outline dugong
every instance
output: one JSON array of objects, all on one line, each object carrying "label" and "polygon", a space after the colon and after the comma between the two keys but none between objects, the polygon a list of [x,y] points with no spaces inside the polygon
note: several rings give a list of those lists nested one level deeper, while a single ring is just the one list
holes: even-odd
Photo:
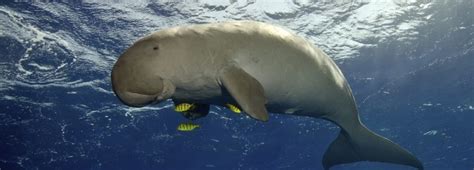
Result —
[{"label": "dugong", "polygon": [[422,163],[407,150],[385,138],[380,136],[369,130],[361,123],[351,89],[339,68],[325,53],[301,37],[280,27],[253,21],[233,21],[227,22],[181,26],[161,30],[138,40],[119,57],[114,66],[111,74],[113,90],[123,104],[135,107],[139,107],[171,99],[175,102],[197,103],[202,108],[200,112],[207,112],[210,105],[222,105],[229,103],[237,105],[252,118],[262,121],[268,121],[269,117],[268,112],[311,117],[325,119],[337,124],[341,129],[339,135],[330,145],[323,157],[322,164],[325,169],[341,164],[363,161],[374,161],[401,164],[423,169]]}]

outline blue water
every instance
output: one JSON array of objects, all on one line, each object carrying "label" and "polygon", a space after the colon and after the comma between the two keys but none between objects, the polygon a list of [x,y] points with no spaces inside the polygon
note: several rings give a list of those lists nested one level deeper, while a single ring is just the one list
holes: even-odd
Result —
[{"label": "blue water", "polygon": [[[178,132],[175,127],[186,119],[174,112],[171,102],[134,110],[122,104],[112,92],[110,81],[111,67],[119,55],[135,40],[158,29],[176,25],[236,19],[252,19],[281,25],[309,39],[333,57],[347,78],[356,98],[362,121],[372,130],[408,149],[422,161],[426,169],[453,170],[472,170],[474,166],[474,10],[473,1],[425,1],[410,3],[399,3],[394,9],[403,11],[393,16],[381,12],[375,23],[352,22],[352,18],[365,18],[364,11],[372,3],[334,3],[330,2],[301,5],[302,1],[289,1],[284,5],[261,8],[258,1],[238,1],[225,5],[208,5],[204,2],[183,3],[167,1],[121,4],[110,3],[58,2],[36,3],[0,2],[0,169],[322,169],[322,154],[340,131],[334,124],[320,119],[271,114],[269,122],[261,123],[242,115],[237,115],[223,108],[212,107],[210,115],[196,121],[202,128],[191,132]],[[338,166],[333,169],[411,169],[404,166],[370,162],[361,162]],[[362,37],[350,28],[358,27],[371,33]],[[353,45],[344,37],[364,45]],[[378,5],[392,7],[388,1]],[[323,24],[310,25],[321,20]],[[333,9],[344,9],[337,12]]]}]

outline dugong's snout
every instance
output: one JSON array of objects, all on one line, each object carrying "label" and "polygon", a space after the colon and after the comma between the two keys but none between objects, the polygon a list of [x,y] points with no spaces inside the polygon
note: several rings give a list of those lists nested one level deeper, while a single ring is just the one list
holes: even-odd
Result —
[{"label": "dugong's snout", "polygon": [[[175,86],[168,80],[160,79],[159,83],[156,83],[152,85],[158,90],[156,92],[148,90],[141,91],[139,87],[134,90],[134,88],[124,88],[120,86],[127,86],[118,82],[113,75],[112,81],[114,92],[121,102],[129,106],[136,107],[140,107],[155,103],[159,103],[168,99],[172,96],[175,90]],[[133,85],[133,82],[128,83]]]},{"label": "dugong's snout", "polygon": [[136,107],[140,107],[153,103],[155,100],[155,96],[151,95],[145,95],[143,94],[126,91],[115,91],[116,94],[120,101],[129,106]]},{"label": "dugong's snout", "polygon": [[112,77],[112,86],[114,92],[121,102],[129,106],[136,107],[140,107],[151,104],[160,102],[170,98],[174,93],[175,87],[171,81],[162,78],[158,73],[154,72],[148,68],[136,64],[137,60],[130,60],[128,55],[125,53],[119,57],[112,70],[111,79]]}]

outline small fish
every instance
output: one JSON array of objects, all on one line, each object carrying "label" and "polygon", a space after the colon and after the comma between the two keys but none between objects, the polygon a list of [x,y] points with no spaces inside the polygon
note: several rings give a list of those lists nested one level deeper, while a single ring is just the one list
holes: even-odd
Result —
[{"label": "small fish", "polygon": [[182,131],[191,131],[195,129],[200,127],[200,125],[192,123],[182,123],[178,125],[177,130]]},{"label": "small fish", "polygon": [[235,113],[241,113],[241,111],[237,106],[230,104],[226,104],[227,108],[234,112]]},{"label": "small fish", "polygon": [[186,103],[181,103],[175,106],[175,111],[178,112],[185,112],[193,109],[194,108],[194,104]]}]

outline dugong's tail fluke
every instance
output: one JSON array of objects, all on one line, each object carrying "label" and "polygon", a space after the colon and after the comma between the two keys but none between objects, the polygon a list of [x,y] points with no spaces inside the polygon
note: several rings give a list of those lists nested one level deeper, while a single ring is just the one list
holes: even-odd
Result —
[{"label": "dugong's tail fluke", "polygon": [[411,166],[423,170],[423,165],[419,160],[409,152],[393,142],[370,131],[363,125],[359,124],[359,126],[350,129],[350,131],[346,131],[342,127],[339,135],[330,145],[323,157],[323,163],[324,169],[328,170],[331,167],[336,165],[360,161],[373,161],[400,164]]}]

